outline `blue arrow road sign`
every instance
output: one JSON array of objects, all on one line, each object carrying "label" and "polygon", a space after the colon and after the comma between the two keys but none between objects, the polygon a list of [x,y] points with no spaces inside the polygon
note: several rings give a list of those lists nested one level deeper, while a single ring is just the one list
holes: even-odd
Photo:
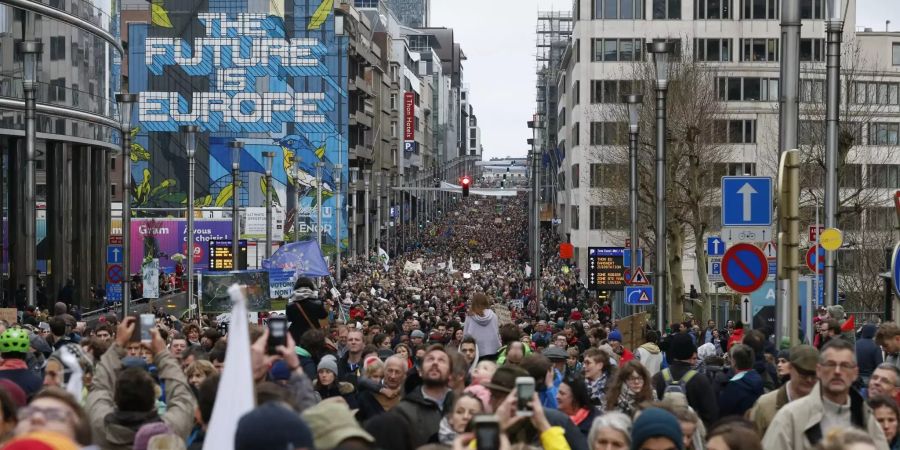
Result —
[{"label": "blue arrow road sign", "polygon": [[707,256],[722,256],[725,252],[725,242],[718,236],[709,236],[707,239]]},{"label": "blue arrow road sign", "polygon": [[895,247],[893,253],[891,270],[894,289],[896,294],[900,297],[900,242]]},{"label": "blue arrow road sign", "polygon": [[108,245],[107,250],[107,264],[119,264],[123,262],[122,257],[123,247],[116,245]]},{"label": "blue arrow road sign", "polygon": [[722,214],[723,226],[768,226],[772,224],[773,192],[772,177],[742,176],[724,176],[722,180]]},{"label": "blue arrow road sign", "polygon": [[[630,249],[626,248],[623,252],[623,267],[630,269],[631,265],[631,256],[630,258],[631,253]],[[643,252],[642,248],[637,250],[638,258],[635,266],[643,267]]]},{"label": "blue arrow road sign", "polygon": [[649,305],[653,304],[653,286],[627,286],[624,293],[626,305]]}]

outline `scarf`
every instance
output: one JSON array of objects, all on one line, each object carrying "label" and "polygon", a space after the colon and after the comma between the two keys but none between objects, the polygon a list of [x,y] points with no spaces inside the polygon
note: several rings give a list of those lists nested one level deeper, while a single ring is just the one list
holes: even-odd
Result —
[{"label": "scarf", "polygon": [[310,298],[314,299],[318,299],[318,291],[303,287],[298,289],[294,290],[293,296],[293,300],[296,301]]},{"label": "scarf", "polygon": [[601,410],[606,410],[606,397],[605,392],[608,378],[608,374],[604,371],[596,380],[588,381],[588,386],[591,399],[594,400]]},{"label": "scarf", "polygon": [[575,425],[580,425],[589,415],[591,411],[587,408],[581,408],[573,415],[569,416],[572,421]]},{"label": "scarf", "polygon": [[457,435],[449,423],[448,417],[446,416],[442,418],[442,419],[439,425],[438,435],[438,439],[441,444],[448,445],[452,445]]},{"label": "scarf", "polygon": [[635,410],[635,399],[636,395],[628,386],[623,386],[616,404],[617,409],[630,417],[633,417]]}]

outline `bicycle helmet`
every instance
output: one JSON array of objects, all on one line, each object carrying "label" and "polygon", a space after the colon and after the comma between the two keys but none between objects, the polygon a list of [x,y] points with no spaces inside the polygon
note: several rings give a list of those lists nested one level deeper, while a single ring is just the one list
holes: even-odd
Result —
[{"label": "bicycle helmet", "polygon": [[28,353],[30,346],[30,340],[28,332],[26,330],[17,328],[9,328],[0,335],[0,353]]}]

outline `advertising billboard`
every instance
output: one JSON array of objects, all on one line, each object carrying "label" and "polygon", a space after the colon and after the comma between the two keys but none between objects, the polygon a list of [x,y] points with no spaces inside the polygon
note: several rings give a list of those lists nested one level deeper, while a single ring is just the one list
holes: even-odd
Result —
[{"label": "advertising billboard", "polygon": [[[140,272],[142,262],[148,259],[155,258],[159,259],[160,270],[167,273],[173,271],[177,263],[178,255],[187,256],[187,225],[185,219],[132,219],[131,226],[130,273]],[[194,220],[194,227],[195,244],[194,253],[194,262],[195,270],[201,271],[208,269],[209,241],[230,240],[232,236],[232,226],[230,220]]]}]

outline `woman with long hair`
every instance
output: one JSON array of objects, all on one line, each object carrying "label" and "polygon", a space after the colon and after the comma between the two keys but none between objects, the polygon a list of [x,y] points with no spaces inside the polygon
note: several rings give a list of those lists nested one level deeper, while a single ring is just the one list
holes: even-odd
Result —
[{"label": "woman with long hair", "polygon": [[404,343],[400,343],[394,347],[394,354],[403,358],[407,361],[407,369],[411,369],[414,365],[412,357],[413,356],[408,345]]},{"label": "woman with long hair", "polygon": [[477,345],[480,359],[495,359],[497,353],[501,346],[499,335],[499,325],[498,318],[494,312],[490,309],[491,303],[490,299],[483,292],[477,292],[472,297],[471,304],[467,313],[464,325],[464,335],[469,335],[475,338]]},{"label": "woman with long hair", "polygon": [[607,391],[606,406],[606,411],[619,411],[633,418],[638,405],[644,402],[656,400],[656,394],[653,388],[648,370],[640,362],[632,360],[620,367],[613,379]]},{"label": "woman with long hair", "polygon": [[582,372],[588,387],[590,397],[593,403],[598,406],[602,411],[606,410],[606,399],[607,385],[611,378],[612,370],[609,353],[596,348],[588,348],[583,355]]},{"label": "woman with long hair", "polygon": [[579,377],[571,377],[564,380],[560,385],[557,394],[558,409],[567,415],[583,434],[585,440],[588,436],[594,419],[602,413],[595,408],[592,402],[588,389],[583,378]]}]

